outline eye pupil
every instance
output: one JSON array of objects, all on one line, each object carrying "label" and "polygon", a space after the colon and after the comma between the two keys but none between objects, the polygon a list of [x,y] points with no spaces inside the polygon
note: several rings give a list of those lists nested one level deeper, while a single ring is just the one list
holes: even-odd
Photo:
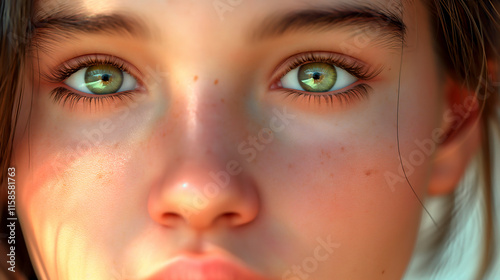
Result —
[{"label": "eye pupil", "polygon": [[313,75],[313,79],[317,80],[321,78],[321,73],[315,72]]},{"label": "eye pupil", "polygon": [[108,74],[103,74],[101,78],[103,80],[101,81],[108,82],[110,79],[110,75]]}]

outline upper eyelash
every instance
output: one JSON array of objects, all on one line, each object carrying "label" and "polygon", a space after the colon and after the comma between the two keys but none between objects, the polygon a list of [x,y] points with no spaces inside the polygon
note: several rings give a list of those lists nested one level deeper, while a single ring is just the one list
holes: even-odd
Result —
[{"label": "upper eyelash", "polygon": [[43,77],[48,81],[54,83],[59,83],[64,81],[70,76],[80,70],[84,68],[90,67],[96,65],[110,65],[130,74],[137,80],[138,80],[135,75],[131,74],[129,70],[124,61],[114,56],[106,55],[101,55],[96,54],[90,55],[82,56],[72,59],[63,63],[55,69],[47,74],[44,74]]}]

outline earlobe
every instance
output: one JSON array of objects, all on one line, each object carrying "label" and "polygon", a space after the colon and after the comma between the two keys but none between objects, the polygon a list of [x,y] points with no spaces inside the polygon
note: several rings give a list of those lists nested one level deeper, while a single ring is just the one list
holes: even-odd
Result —
[{"label": "earlobe", "polygon": [[438,145],[434,160],[434,164],[430,179],[428,191],[430,195],[446,195],[452,193],[456,188],[464,174],[470,162],[480,146],[481,140],[481,129],[482,131],[478,102],[473,92],[466,92],[453,81],[449,81],[447,89],[448,97],[447,108],[444,114],[444,129],[445,133],[442,140]]}]

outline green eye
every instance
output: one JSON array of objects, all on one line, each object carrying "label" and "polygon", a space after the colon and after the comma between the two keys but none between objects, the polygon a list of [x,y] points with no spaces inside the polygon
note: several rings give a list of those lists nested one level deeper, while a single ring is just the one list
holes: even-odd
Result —
[{"label": "green eye", "polygon": [[115,93],[120,89],[123,83],[123,75],[121,70],[113,66],[105,64],[95,65],[90,67],[85,71],[84,78],[85,85],[90,92],[97,95],[103,95]]},{"label": "green eye", "polygon": [[337,81],[337,72],[334,66],[326,63],[310,63],[301,66],[298,71],[298,77],[299,83],[302,88],[307,91],[314,92],[326,92],[331,90],[334,86]]}]

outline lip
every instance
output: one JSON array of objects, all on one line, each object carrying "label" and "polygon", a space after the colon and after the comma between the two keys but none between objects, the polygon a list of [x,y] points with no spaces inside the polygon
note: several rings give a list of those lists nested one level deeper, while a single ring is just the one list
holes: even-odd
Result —
[{"label": "lip", "polygon": [[267,280],[247,268],[235,262],[225,258],[219,257],[197,257],[181,256],[174,259],[146,280]]}]

